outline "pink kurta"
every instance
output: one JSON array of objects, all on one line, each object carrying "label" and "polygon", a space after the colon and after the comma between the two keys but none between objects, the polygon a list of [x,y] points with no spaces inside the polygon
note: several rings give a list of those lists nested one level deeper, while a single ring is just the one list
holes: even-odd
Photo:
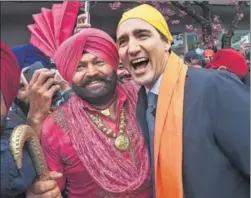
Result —
[{"label": "pink kurta", "polygon": [[[64,122],[61,118],[60,113],[56,124],[55,119],[49,116],[44,123],[42,131],[41,140],[42,145],[49,169],[53,171],[57,171],[63,173],[63,179],[58,180],[58,184],[61,190],[65,189],[66,184],[66,180],[68,182],[70,187],[69,194],[69,198],[96,198],[100,197],[105,198],[150,198],[152,194],[152,190],[151,186],[150,179],[137,190],[129,194],[112,194],[104,190],[99,186],[97,185],[80,160],[73,147],[71,139],[69,135],[63,130],[64,126]],[[123,94],[119,94],[120,101],[117,103],[118,107],[122,105],[126,99]],[[111,128],[117,127],[118,123],[113,123],[106,119],[106,120]],[[124,158],[128,161],[128,156],[125,152]],[[60,108],[64,108],[64,104],[63,106]],[[61,127],[60,124],[57,123],[61,123]]]}]

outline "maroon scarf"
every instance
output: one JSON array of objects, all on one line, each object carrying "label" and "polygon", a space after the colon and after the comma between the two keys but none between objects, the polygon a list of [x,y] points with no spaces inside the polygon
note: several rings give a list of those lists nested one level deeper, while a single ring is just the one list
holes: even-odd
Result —
[{"label": "maroon scarf", "polygon": [[114,145],[114,139],[107,137],[93,124],[89,116],[83,109],[83,100],[74,94],[63,109],[66,123],[66,129],[69,136],[71,137],[74,149],[87,171],[98,185],[105,190],[112,193],[129,193],[138,189],[150,179],[150,165],[147,147],[144,141],[144,138],[137,124],[135,112],[136,112],[136,101],[137,95],[136,91],[131,88],[127,89],[124,89],[127,96],[127,99],[125,107],[126,117],[126,134],[130,136],[131,144],[129,153],[132,160],[127,160],[120,151],[117,150]]}]

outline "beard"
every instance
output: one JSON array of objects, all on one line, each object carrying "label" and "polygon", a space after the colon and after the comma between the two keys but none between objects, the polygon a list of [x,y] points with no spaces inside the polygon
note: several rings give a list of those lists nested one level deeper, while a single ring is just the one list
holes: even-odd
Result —
[{"label": "beard", "polygon": [[[74,83],[72,84],[72,88],[79,97],[84,100],[93,105],[100,105],[108,103],[114,96],[115,92],[116,92],[117,80],[117,76],[115,71],[114,70],[111,76],[99,75],[97,75],[89,77],[84,78],[84,80],[78,85]],[[103,84],[102,86],[96,87],[88,87],[88,85],[95,81],[102,82]]]}]

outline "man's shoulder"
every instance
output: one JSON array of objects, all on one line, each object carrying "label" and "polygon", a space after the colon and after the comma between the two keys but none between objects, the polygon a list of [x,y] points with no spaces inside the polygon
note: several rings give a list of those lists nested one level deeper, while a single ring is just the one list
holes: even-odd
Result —
[{"label": "man's shoulder", "polygon": [[6,122],[6,124],[11,127],[12,127],[13,123],[15,125],[23,124],[26,123],[26,117],[22,111],[17,105],[13,103],[7,114],[6,119],[7,124]]},{"label": "man's shoulder", "polygon": [[52,133],[54,131],[60,130],[58,129],[63,127],[62,126],[65,122],[65,116],[64,114],[66,106],[67,108],[67,103],[66,103],[62,105],[55,110],[48,116],[47,117],[44,121],[42,127],[42,132],[45,136],[48,133]]},{"label": "man's shoulder", "polygon": [[191,68],[189,66],[187,74],[187,81],[191,83],[201,84],[206,86],[211,85],[223,86],[229,83],[234,83],[240,86],[242,86],[244,85],[241,81],[236,75],[229,72],[228,71],[220,70],[207,69]]},{"label": "man's shoulder", "polygon": [[243,96],[244,97],[248,97],[248,96],[250,92],[249,87],[248,87],[242,83],[242,82],[236,75],[231,73],[227,71],[220,70],[202,69],[190,68],[192,69],[189,69],[187,74],[188,76],[186,80],[186,88],[189,93],[194,93],[191,95],[202,94],[206,95],[209,97],[219,97],[224,98],[228,97],[226,95],[238,94]]},{"label": "man's shoulder", "polygon": [[198,82],[206,82],[212,80],[215,76],[219,75],[219,71],[217,70],[206,69],[202,68],[198,68],[188,67],[187,76],[187,80]]}]

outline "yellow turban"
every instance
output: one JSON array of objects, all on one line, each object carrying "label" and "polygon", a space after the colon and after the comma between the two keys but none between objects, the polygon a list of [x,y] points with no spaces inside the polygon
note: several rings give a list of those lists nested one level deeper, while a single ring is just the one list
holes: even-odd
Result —
[{"label": "yellow turban", "polygon": [[153,26],[166,37],[169,42],[171,43],[173,42],[173,38],[169,30],[169,28],[163,16],[158,10],[151,6],[146,4],[144,4],[139,6],[138,6],[128,11],[123,14],[121,19],[119,23],[120,24],[129,19],[136,18],[141,19],[147,22]]}]

